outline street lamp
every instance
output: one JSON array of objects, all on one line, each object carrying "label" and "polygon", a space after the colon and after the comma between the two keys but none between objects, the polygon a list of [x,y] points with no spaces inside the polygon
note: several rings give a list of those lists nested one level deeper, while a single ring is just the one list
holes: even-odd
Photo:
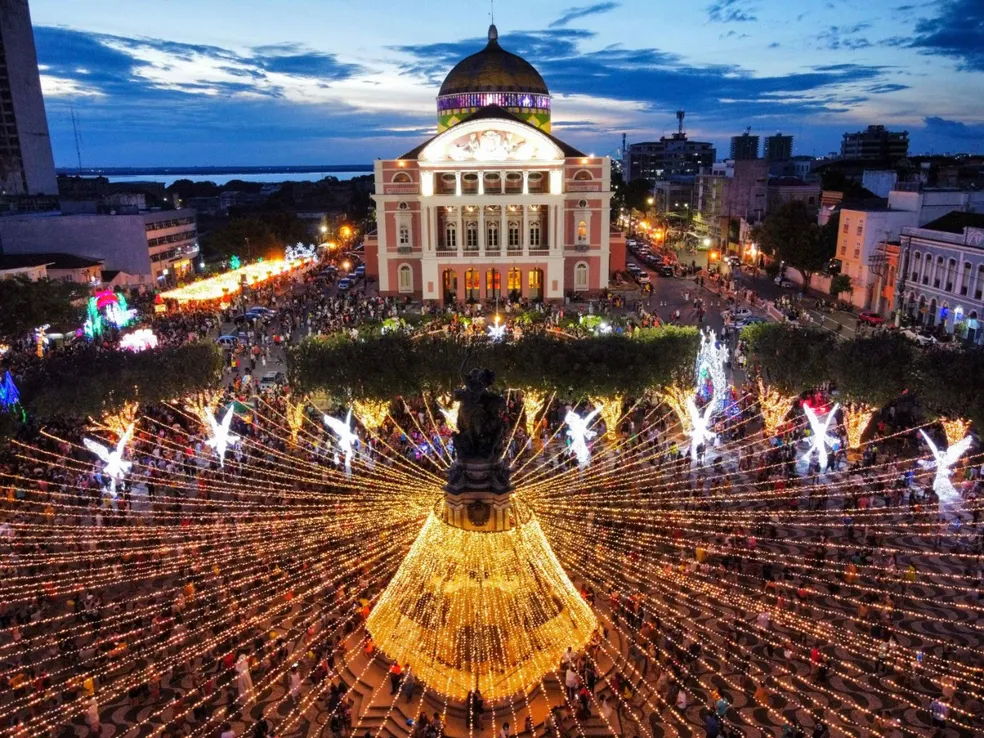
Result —
[{"label": "street lamp", "polygon": [[703,245],[708,248],[711,244],[711,240],[708,236],[703,239]]}]

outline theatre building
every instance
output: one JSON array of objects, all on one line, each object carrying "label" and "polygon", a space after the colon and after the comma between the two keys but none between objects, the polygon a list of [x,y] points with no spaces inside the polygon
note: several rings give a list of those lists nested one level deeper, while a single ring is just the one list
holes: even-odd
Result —
[{"label": "theatre building", "polygon": [[550,94],[541,76],[527,61],[500,48],[494,24],[486,48],[456,64],[444,81],[438,97],[438,133],[397,159],[375,161],[376,233],[366,236],[367,272],[378,280],[380,295],[408,295],[441,303],[515,299],[560,300],[571,294],[598,295],[608,286],[611,273],[625,268],[625,238],[610,223],[610,159],[581,152],[550,134]]}]

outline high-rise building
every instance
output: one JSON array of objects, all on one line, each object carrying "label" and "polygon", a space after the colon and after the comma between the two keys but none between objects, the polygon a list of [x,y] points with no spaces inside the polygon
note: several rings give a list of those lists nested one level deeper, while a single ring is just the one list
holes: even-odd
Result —
[{"label": "high-rise building", "polygon": [[731,137],[730,158],[735,161],[754,160],[759,158],[759,136],[754,136],[750,134],[750,130],[746,130],[742,135]]},{"label": "high-rise building", "polygon": [[695,177],[702,169],[712,165],[716,157],[716,150],[710,142],[690,141],[683,129],[684,111],[677,111],[678,131],[669,137],[662,137],[657,141],[630,144],[623,153],[625,181],[642,178],[648,180],[651,187],[657,181],[679,176]]},{"label": "high-rise building", "polygon": [[763,157],[770,163],[788,162],[792,157],[793,136],[777,133],[774,135],[765,137],[764,142]]},{"label": "high-rise building", "polygon": [[27,0],[3,0],[0,4],[0,187],[7,195],[57,195],[58,191],[49,132],[41,89],[39,72],[29,8]]},{"label": "high-rise building", "polygon": [[908,157],[908,131],[894,132],[890,131],[881,125],[870,125],[863,131],[843,134],[840,154],[842,158],[881,160],[892,162]]}]

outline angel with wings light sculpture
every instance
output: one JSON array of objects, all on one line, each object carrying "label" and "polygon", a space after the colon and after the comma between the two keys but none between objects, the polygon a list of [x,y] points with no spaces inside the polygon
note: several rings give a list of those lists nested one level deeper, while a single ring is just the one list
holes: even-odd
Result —
[{"label": "angel with wings light sculpture", "polygon": [[959,494],[950,480],[952,472],[952,467],[970,447],[972,443],[972,436],[966,436],[943,451],[939,450],[924,430],[919,429],[933,456],[933,460],[920,462],[925,468],[936,468],[933,487],[941,502],[947,503],[959,500]]},{"label": "angel with wings light sculpture", "polygon": [[231,422],[234,415],[234,406],[230,406],[227,411],[221,422],[217,422],[210,412],[206,417],[210,430],[210,438],[206,440],[206,444],[214,450],[220,461],[220,467],[224,467],[224,457],[228,446],[234,445],[240,441],[240,437],[230,432]]},{"label": "angel with wings light sculpture", "polygon": [[595,437],[597,433],[589,429],[589,425],[600,412],[600,408],[597,408],[584,418],[571,411],[566,414],[565,421],[568,427],[566,434],[572,440],[568,452],[576,457],[581,468],[587,467],[590,462],[590,451],[587,442]]},{"label": "angel with wings light sculpture", "polygon": [[710,430],[711,418],[713,410],[712,403],[708,403],[703,412],[698,409],[693,397],[688,397],[686,402],[691,428],[687,433],[691,438],[690,451],[692,460],[696,461],[698,456],[698,446],[714,441],[716,434]]},{"label": "angel with wings light sculpture", "polygon": [[84,446],[104,463],[103,473],[109,478],[109,485],[107,489],[112,496],[116,497],[116,486],[118,482],[122,482],[132,467],[132,462],[123,459],[127,444],[132,438],[135,425],[132,422],[120,437],[114,449],[110,450],[107,446],[87,438],[83,439]]},{"label": "angel with wings light sculpture", "polygon": [[351,426],[352,410],[350,408],[344,421],[339,420],[328,415],[324,415],[324,422],[336,435],[339,448],[344,455],[344,463],[347,477],[351,477],[352,469],[351,465],[352,461],[358,441],[358,435]]},{"label": "angel with wings light sculpture", "polygon": [[814,409],[806,404],[802,405],[811,429],[811,435],[808,439],[810,445],[804,457],[808,462],[815,450],[817,454],[821,472],[826,469],[828,459],[827,446],[834,447],[839,440],[828,433],[828,428],[840,405],[835,405],[822,421],[818,417]]}]

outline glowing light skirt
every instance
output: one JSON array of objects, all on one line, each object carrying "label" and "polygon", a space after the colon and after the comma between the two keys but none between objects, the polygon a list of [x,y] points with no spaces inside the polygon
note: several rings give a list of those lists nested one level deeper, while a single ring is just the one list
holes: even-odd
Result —
[{"label": "glowing light skirt", "polygon": [[591,454],[587,442],[595,437],[597,433],[589,429],[589,425],[600,412],[602,408],[596,408],[587,416],[582,418],[572,411],[568,412],[565,417],[565,422],[568,427],[566,433],[570,440],[569,453],[577,458],[579,466],[583,468],[587,467],[590,463]]},{"label": "glowing light skirt", "polygon": [[695,381],[698,392],[702,391],[708,381],[711,385],[711,394],[708,406],[710,416],[724,409],[724,405],[728,394],[728,385],[725,370],[728,354],[726,346],[718,346],[715,332],[710,329],[705,333],[701,333],[701,342],[695,368]]},{"label": "glowing light skirt", "polygon": [[790,411],[793,399],[773,388],[766,387],[760,378],[758,384],[759,395],[758,397],[765,431],[767,436],[774,436]]},{"label": "glowing light skirt", "polygon": [[532,438],[536,427],[537,417],[544,408],[546,403],[546,393],[536,390],[527,389],[523,391],[523,398],[524,420],[527,434]]},{"label": "glowing light skirt", "polygon": [[454,432],[459,431],[457,423],[461,403],[457,401],[447,407],[442,404],[439,404],[439,409],[445,419],[446,425]]},{"label": "glowing light skirt", "polygon": [[373,431],[378,430],[384,423],[389,413],[390,402],[386,401],[372,400],[355,400],[352,404],[352,408],[356,416],[366,429]]},{"label": "glowing light skirt", "polygon": [[847,403],[843,407],[845,426],[849,450],[861,448],[863,433],[868,426],[874,414],[874,409],[866,404],[862,403]]},{"label": "glowing light skirt", "polygon": [[964,419],[948,419],[944,418],[940,420],[942,426],[949,446],[955,445],[969,433],[971,425],[971,421]]},{"label": "glowing light skirt", "polygon": [[542,676],[555,670],[567,648],[582,649],[597,626],[596,618],[563,570],[536,519],[527,514],[527,520],[506,531],[490,533],[465,530],[448,525],[432,512],[394,577],[369,617],[366,626],[378,648],[388,657],[410,666],[415,674],[432,690],[461,701],[476,684],[486,701],[504,698],[536,685]]},{"label": "glowing light skirt", "polygon": [[344,456],[344,463],[347,476],[351,476],[351,464],[358,441],[358,436],[351,427],[352,409],[350,408],[344,421],[341,421],[328,415],[324,415],[324,423],[335,433],[338,446]]},{"label": "glowing light skirt", "polygon": [[834,447],[838,440],[828,433],[829,425],[840,405],[835,404],[823,421],[818,418],[814,410],[808,405],[804,404],[803,408],[811,428],[811,435],[808,440],[810,445],[803,458],[809,461],[814,451],[817,451],[821,472],[826,470],[828,458],[826,450],[827,446]]},{"label": "glowing light skirt", "polygon": [[591,398],[592,403],[599,407],[602,418],[605,422],[606,430],[605,438],[610,441],[616,440],[617,434],[617,426],[622,417],[623,398],[620,394],[611,397],[597,398]]},{"label": "glowing light skirt", "polygon": [[306,405],[304,401],[294,403],[288,402],[286,413],[287,422],[290,431],[291,443],[296,446],[299,434],[304,422]]},{"label": "glowing light skirt", "polygon": [[119,349],[134,352],[139,352],[158,347],[158,339],[151,329],[147,328],[142,328],[136,330],[121,337],[119,344]]},{"label": "glowing light skirt", "polygon": [[944,451],[940,451],[924,430],[920,429],[920,432],[928,446],[933,457],[933,461],[920,462],[926,469],[935,467],[936,471],[934,479],[933,488],[942,503],[949,503],[959,500],[959,494],[950,480],[952,473],[952,467],[970,447],[973,439],[969,436],[963,438],[955,444],[950,446]]},{"label": "glowing light skirt", "polygon": [[206,417],[211,436],[204,442],[214,450],[220,461],[220,467],[224,467],[224,457],[228,446],[239,443],[240,437],[230,432],[231,422],[234,415],[234,403],[228,409],[221,422],[217,422],[211,413]]}]

